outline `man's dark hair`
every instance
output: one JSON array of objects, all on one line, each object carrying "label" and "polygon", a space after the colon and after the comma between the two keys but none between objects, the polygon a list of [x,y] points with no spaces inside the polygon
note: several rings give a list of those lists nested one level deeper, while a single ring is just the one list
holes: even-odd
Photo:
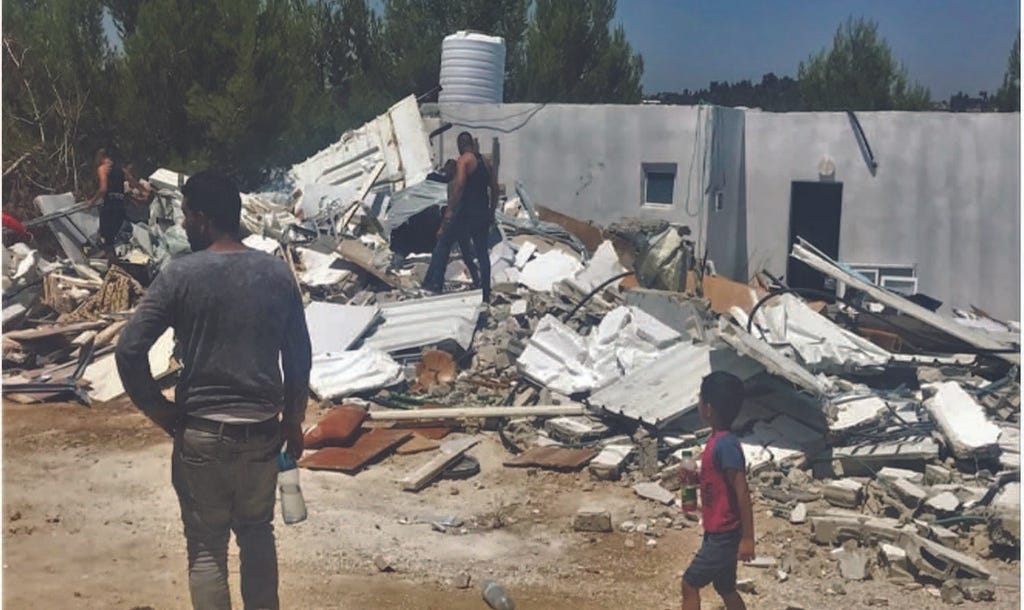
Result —
[{"label": "man's dark hair", "polygon": [[474,150],[475,144],[473,137],[468,131],[463,131],[457,137],[457,144],[460,154],[464,152]]},{"label": "man's dark hair", "polygon": [[742,381],[733,374],[722,371],[715,371],[703,378],[701,385],[700,394],[705,403],[709,404],[719,423],[729,428],[740,412],[744,397],[744,386]]},{"label": "man's dark hair", "polygon": [[239,231],[241,206],[241,198],[237,187],[231,179],[224,175],[208,169],[191,177],[182,188],[182,194],[187,200],[188,207],[195,212],[203,212],[211,221],[214,227],[223,232],[237,235]]}]

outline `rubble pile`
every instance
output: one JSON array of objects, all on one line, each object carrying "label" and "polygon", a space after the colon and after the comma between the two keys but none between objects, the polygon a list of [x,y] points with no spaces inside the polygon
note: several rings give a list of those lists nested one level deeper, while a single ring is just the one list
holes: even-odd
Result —
[{"label": "rubble pile", "polygon": [[[444,184],[432,181],[427,131],[411,97],[292,170],[289,190],[243,196],[244,244],[285,259],[303,291],[314,356],[310,386],[324,416],[311,434],[301,466],[355,473],[390,454],[424,453],[422,464],[401,481],[402,488],[415,493],[442,477],[473,477],[481,465],[468,453],[483,435],[496,435],[510,452],[504,466],[588,472],[595,481],[619,481],[666,511],[660,522],[617,522],[601,507],[588,507],[574,518],[576,530],[655,532],[659,527],[692,527],[698,516],[678,511],[679,463],[684,450],[700,451],[710,431],[696,413],[700,380],[712,371],[727,370],[745,381],[748,397],[732,429],[739,436],[757,501],[794,527],[784,540],[775,532],[758,541],[763,566],[780,581],[835,575],[845,580],[892,579],[942,586],[943,598],[990,599],[989,572],[977,559],[1019,554],[1019,323],[998,321],[977,310],[948,319],[868,282],[801,241],[791,255],[863,295],[856,308],[849,297],[825,308],[768,279],[744,285],[710,273],[710,266],[698,263],[686,228],[630,218],[604,229],[537,206],[521,184],[505,202],[492,230],[492,301],[485,306],[461,257],[452,257],[444,295],[419,290],[437,228],[428,221],[446,199]],[[189,249],[180,229],[182,175],[162,169],[149,178],[157,190],[148,221],[134,223],[116,266],[95,257],[96,212],[76,208],[69,198],[39,202],[66,256],[51,262],[23,243],[3,249],[4,396],[17,401],[106,401],[123,395],[111,355],[119,331],[158,269]],[[957,345],[957,351],[898,353],[900,327],[884,335],[858,324],[863,309],[912,320]],[[150,352],[152,370],[167,377],[176,371],[170,330]]]}]

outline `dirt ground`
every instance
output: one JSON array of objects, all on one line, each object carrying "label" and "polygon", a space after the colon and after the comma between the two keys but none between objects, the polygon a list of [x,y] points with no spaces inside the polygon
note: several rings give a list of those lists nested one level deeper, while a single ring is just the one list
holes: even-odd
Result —
[{"label": "dirt ground", "polygon": [[[276,521],[283,608],[485,609],[479,586],[488,577],[505,584],[520,610],[568,608],[679,608],[679,577],[699,543],[700,531],[671,510],[636,497],[624,483],[590,482],[589,475],[503,468],[506,452],[493,434],[481,433],[482,442],[469,452],[481,461],[482,473],[467,481],[442,481],[417,494],[400,491],[395,481],[430,457],[426,455],[391,456],[353,477],[338,473],[301,471],[310,518],[294,527]],[[188,608],[186,562],[176,499],[170,485],[170,442],[124,399],[89,409],[73,404],[3,405],[3,603],[5,608]],[[908,588],[886,581],[842,582],[824,548],[817,547],[816,557],[780,583],[773,572],[741,566],[740,578],[752,578],[758,593],[745,596],[749,608],[817,607],[823,602],[850,608],[878,607],[944,608],[935,588]],[[613,522],[654,520],[653,535],[623,532],[588,534],[571,531],[571,516],[584,504],[611,510]],[[760,553],[777,556],[791,545],[808,546],[806,529],[774,519],[760,506],[756,518]],[[961,608],[1019,609],[1019,564],[990,560],[985,563],[997,575],[996,602],[964,604]],[[419,521],[449,515],[465,520],[461,531],[442,533]],[[236,607],[241,607],[237,578],[237,553],[231,549],[232,590]],[[458,589],[455,580],[465,572],[472,578],[468,589]],[[374,559],[383,558],[395,571],[380,572]],[[705,608],[722,607],[710,590]]]}]

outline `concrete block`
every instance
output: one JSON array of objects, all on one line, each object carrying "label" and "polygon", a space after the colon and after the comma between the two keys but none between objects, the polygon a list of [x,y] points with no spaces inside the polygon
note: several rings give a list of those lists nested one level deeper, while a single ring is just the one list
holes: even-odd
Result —
[{"label": "concrete block", "polygon": [[952,480],[952,473],[947,469],[941,465],[929,464],[925,466],[924,477],[924,485],[949,484]]},{"label": "concrete block", "polygon": [[890,483],[889,487],[892,491],[904,504],[910,508],[916,508],[927,499],[927,493],[924,489],[913,483],[904,479],[895,479]]},{"label": "concrete block", "polygon": [[578,510],[573,519],[573,528],[575,531],[588,532],[613,532],[611,516],[609,511],[596,508],[586,507]]},{"label": "concrete block", "polygon": [[675,499],[675,495],[671,492],[667,490],[657,483],[643,482],[633,486],[634,493],[642,497],[663,504],[672,504]]},{"label": "concrete block", "polygon": [[801,524],[807,521],[807,506],[803,503],[798,503],[791,512],[789,518],[791,523],[796,524]]},{"label": "concrete block", "polygon": [[596,478],[602,480],[616,480],[620,475],[624,465],[632,453],[634,449],[632,445],[608,445],[589,463],[588,468],[591,474]]},{"label": "concrete block", "polygon": [[877,479],[889,482],[899,479],[903,479],[915,484],[920,485],[924,483],[924,473],[914,471],[900,468],[884,467],[877,473]]},{"label": "concrete block", "polygon": [[946,491],[929,498],[925,502],[926,507],[933,509],[938,514],[955,512],[961,506],[961,502],[957,496],[952,492]]},{"label": "concrete block", "polygon": [[998,455],[999,449],[998,440],[1001,429],[988,419],[983,408],[955,380],[941,383],[926,384],[921,387],[927,399],[922,403],[928,411],[953,454],[960,459],[971,459],[977,457],[993,457]]},{"label": "concrete block", "polygon": [[847,508],[858,508],[863,500],[863,484],[852,479],[840,479],[827,483],[823,489],[823,496],[831,505]]}]

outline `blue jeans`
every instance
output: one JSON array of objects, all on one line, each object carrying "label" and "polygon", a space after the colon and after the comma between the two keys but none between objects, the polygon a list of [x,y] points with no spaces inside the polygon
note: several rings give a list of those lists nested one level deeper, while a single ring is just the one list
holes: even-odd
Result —
[{"label": "blue jeans", "polygon": [[176,435],[172,463],[172,482],[178,496],[187,544],[191,602],[197,610],[229,610],[231,606],[228,584],[227,554],[230,531],[234,531],[239,549],[241,589],[245,609],[279,609],[278,576],[273,524],[276,480],[278,472],[277,457],[282,444],[279,432],[256,435],[246,440],[231,439],[215,433],[186,428]]},{"label": "blue jeans", "polygon": [[[479,284],[483,292],[483,299],[486,304],[490,299],[491,272],[489,254],[489,243],[490,223],[484,222],[470,223],[457,215],[442,232],[432,254],[430,263],[423,282],[424,288],[438,292],[443,290],[445,274],[453,245],[459,244],[467,267],[475,284]],[[475,256],[478,267],[478,277],[472,261]]]}]

